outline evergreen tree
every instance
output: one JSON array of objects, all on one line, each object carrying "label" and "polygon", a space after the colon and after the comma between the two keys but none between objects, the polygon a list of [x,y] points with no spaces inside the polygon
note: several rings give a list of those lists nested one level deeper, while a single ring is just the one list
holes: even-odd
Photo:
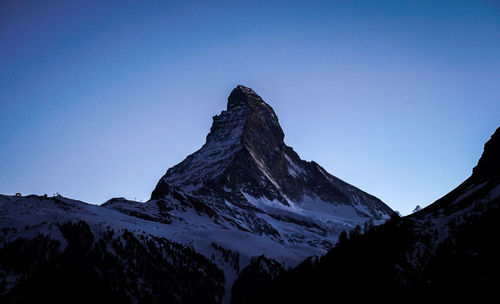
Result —
[{"label": "evergreen tree", "polygon": [[342,243],[348,240],[348,236],[345,230],[343,230],[340,234],[338,239],[338,243]]},{"label": "evergreen tree", "polygon": [[349,234],[349,238],[351,238],[351,239],[356,237],[360,235],[361,235],[362,231],[362,229],[360,225],[356,225],[354,229],[351,230]]}]

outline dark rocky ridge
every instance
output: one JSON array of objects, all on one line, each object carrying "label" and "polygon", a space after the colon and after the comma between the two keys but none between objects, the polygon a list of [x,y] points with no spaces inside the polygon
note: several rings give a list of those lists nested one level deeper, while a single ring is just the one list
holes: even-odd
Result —
[{"label": "dark rocky ridge", "polygon": [[477,165],[473,170],[473,177],[480,178],[489,178],[500,179],[500,162],[499,158],[500,152],[500,127],[496,129],[496,130],[487,143],[485,144],[484,151]]},{"label": "dark rocky ridge", "polygon": [[[485,143],[483,152],[477,164],[472,171],[472,175],[456,188],[432,204],[412,216],[418,218],[422,218],[434,215],[439,212],[448,215],[461,211],[470,207],[476,201],[480,198],[486,196],[498,186],[500,179],[500,126],[491,137],[489,141]],[[472,195],[464,195],[470,193]]]}]

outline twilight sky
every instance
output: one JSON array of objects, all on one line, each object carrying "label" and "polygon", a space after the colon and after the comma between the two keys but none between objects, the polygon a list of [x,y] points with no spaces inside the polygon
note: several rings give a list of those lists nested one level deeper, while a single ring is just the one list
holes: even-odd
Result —
[{"label": "twilight sky", "polygon": [[0,1],[0,194],[56,193],[98,205],[115,196],[145,201],[165,171],[202,146],[214,116],[225,108],[228,94],[238,83],[251,87],[275,109],[285,133],[285,141],[307,160],[314,160],[334,175],[378,197],[394,209],[407,214],[418,204],[425,206],[447,193],[469,176],[491,134],[500,124],[500,3],[496,1],[227,1],[146,1],[20,1]]}]

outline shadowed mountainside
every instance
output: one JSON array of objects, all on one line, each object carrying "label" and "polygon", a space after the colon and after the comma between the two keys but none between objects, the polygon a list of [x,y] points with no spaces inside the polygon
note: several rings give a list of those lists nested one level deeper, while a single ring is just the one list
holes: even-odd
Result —
[{"label": "shadowed mountainside", "polygon": [[500,240],[496,234],[500,229],[500,176],[499,165],[500,127],[485,145],[484,152],[471,176],[453,191],[421,211],[403,218],[393,216],[389,222],[370,229],[363,234],[351,233],[349,238],[344,233],[334,249],[318,259],[308,259],[295,268],[273,274],[266,284],[256,284],[253,278],[264,275],[257,272],[265,272],[262,267],[251,274],[244,270],[234,286],[232,303],[270,303],[291,301],[296,302],[317,302],[323,299],[342,302],[357,302],[379,300],[385,303],[420,303],[424,302],[449,303],[470,302],[491,303],[500,301],[500,280],[498,274],[500,270]]}]

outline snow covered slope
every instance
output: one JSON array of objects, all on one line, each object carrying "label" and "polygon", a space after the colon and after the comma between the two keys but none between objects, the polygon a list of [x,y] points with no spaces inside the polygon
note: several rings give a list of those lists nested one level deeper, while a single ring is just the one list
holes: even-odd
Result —
[{"label": "snow covered slope", "polygon": [[[103,238],[110,248],[112,241],[105,237],[110,234],[120,237],[126,234],[132,235],[142,242],[156,238],[165,239],[193,249],[201,254],[223,272],[224,278],[222,282],[225,292],[221,295],[229,298],[229,292],[241,269],[249,263],[251,258],[263,254],[284,264],[295,265],[305,257],[323,253],[320,249],[300,244],[281,244],[248,232],[237,229],[228,229],[214,222],[213,218],[207,217],[205,211],[199,213],[188,207],[185,212],[175,213],[171,206],[160,200],[150,204],[130,201],[121,198],[113,199],[101,206],[93,205],[59,196],[49,197],[32,195],[23,197],[0,195],[0,249],[21,239],[35,239],[41,235],[60,243],[60,248],[63,252],[68,242],[61,229],[62,224],[85,222],[95,239]],[[8,284],[2,288],[8,291],[22,281],[26,274],[5,271],[0,262],[0,281],[4,278]],[[183,206],[177,201],[178,206]]]},{"label": "snow covered slope", "polygon": [[[165,221],[159,222],[152,219],[127,215],[118,211],[58,196],[50,197],[32,195],[24,197],[0,195],[0,302],[5,303],[109,303],[117,302],[124,303],[197,301],[201,298],[208,303],[220,303],[226,293],[228,282],[234,280],[226,275],[236,274],[239,267],[239,255],[229,254],[224,260],[216,243],[211,244],[208,238],[205,243],[198,242],[196,235],[175,243],[175,234],[184,228]],[[195,250],[191,243],[198,244]]]}]

